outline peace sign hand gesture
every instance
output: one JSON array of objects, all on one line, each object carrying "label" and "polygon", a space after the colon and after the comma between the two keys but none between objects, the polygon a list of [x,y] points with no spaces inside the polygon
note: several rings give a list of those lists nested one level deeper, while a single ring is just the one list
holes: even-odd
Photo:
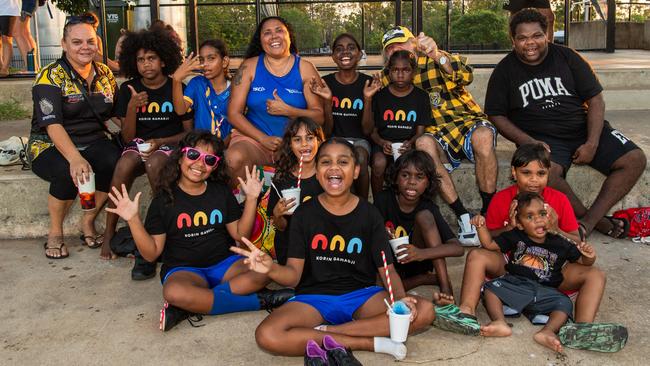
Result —
[{"label": "peace sign hand gesture", "polygon": [[250,251],[234,246],[230,247],[230,250],[236,253],[245,257],[244,264],[248,265],[249,270],[259,273],[264,274],[268,274],[270,271],[273,264],[273,260],[270,256],[259,249],[251,242],[246,238],[242,236],[241,242],[245,244]]}]

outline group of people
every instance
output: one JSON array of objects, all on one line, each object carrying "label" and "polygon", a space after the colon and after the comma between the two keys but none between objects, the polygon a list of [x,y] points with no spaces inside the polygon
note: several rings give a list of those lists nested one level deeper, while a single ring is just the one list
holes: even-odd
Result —
[{"label": "group of people", "polygon": [[[489,82],[484,113],[466,88],[474,78],[465,58],[439,49],[435,41],[422,33],[415,37],[405,26],[389,29],[381,39],[386,60],[383,72],[370,76],[356,71],[362,54],[358,41],[348,33],[337,36],[330,47],[338,71],[321,78],[313,64],[300,58],[291,25],[278,16],[261,20],[236,75],[228,75],[230,58],[223,40],[205,40],[196,54],[183,58],[180,43],[167,26],[125,33],[118,61],[121,73],[129,79],[119,88],[108,66],[94,61],[98,45],[93,21],[87,16],[68,17],[63,34],[63,56],[38,73],[33,89],[34,113],[28,151],[34,173],[50,183],[48,202],[50,228],[44,248],[47,258],[68,258],[62,222],[76,197],[77,186],[95,174],[97,208],[108,202],[105,233],[100,235],[94,226],[98,210],[84,212],[80,225],[82,244],[100,249],[102,259],[114,258],[109,245],[120,216],[128,225],[142,261],[150,266],[143,278],[151,277],[159,260],[164,302],[159,326],[164,332],[196,314],[220,314],[263,309],[274,310],[258,327],[254,335],[260,348],[279,355],[304,355],[311,364],[358,364],[349,349],[386,353],[403,360],[407,347],[388,338],[389,323],[384,302],[390,295],[411,309],[410,334],[433,324],[445,330],[474,335],[507,336],[512,333],[503,316],[522,313],[544,327],[534,336],[537,342],[559,353],[564,345],[612,351],[617,345],[583,342],[595,332],[608,332],[610,342],[616,330],[593,324],[605,288],[605,274],[595,266],[596,252],[584,239],[595,229],[617,238],[625,236],[629,222],[604,215],[634,184],[645,168],[646,157],[635,144],[604,120],[603,90],[589,65],[573,50],[547,42],[547,18],[532,8],[515,13],[509,25],[514,49],[496,67]],[[259,166],[275,167],[268,207],[275,230],[275,259],[249,242],[264,184]],[[598,197],[588,209],[579,201],[563,177],[572,164],[589,164],[607,176]],[[482,208],[473,218],[465,208],[449,174],[465,159],[475,163]],[[517,143],[510,171],[515,183],[497,193],[496,132]],[[463,245],[482,245],[467,255],[460,298],[456,307],[445,258],[464,255]],[[141,194],[128,193],[136,176],[146,174],[155,194],[143,221],[139,211]],[[457,238],[432,200],[438,193],[458,216],[460,229]],[[409,295],[406,291],[421,285],[437,285],[441,290],[430,299]],[[107,136],[104,122],[111,118],[120,126],[121,151]],[[475,311],[482,296],[492,322],[480,326]],[[577,336],[560,339],[568,318],[578,323]],[[300,198],[285,198],[280,190],[299,186]],[[409,236],[409,242],[392,251],[389,239]],[[272,281],[287,288],[272,291],[265,287]],[[577,292],[575,311],[567,293]],[[241,202],[232,193],[239,187]]]},{"label": "group of people", "polygon": [[23,62],[24,71],[27,71],[28,65],[28,54],[31,53],[34,64],[34,70],[39,70],[39,59],[37,56],[37,49],[35,41],[31,33],[30,22],[38,5],[39,0],[0,0],[0,77],[4,77],[9,75],[13,54],[13,44],[14,38]]}]

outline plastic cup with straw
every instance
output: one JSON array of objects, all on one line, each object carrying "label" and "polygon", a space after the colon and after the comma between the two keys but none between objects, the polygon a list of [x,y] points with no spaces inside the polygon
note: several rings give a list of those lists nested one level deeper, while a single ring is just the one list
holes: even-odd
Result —
[{"label": "plastic cup with straw", "polygon": [[385,302],[389,309],[388,313],[389,317],[390,339],[396,342],[405,342],[407,338],[410,324],[410,311],[404,303],[400,301],[395,302],[385,254],[382,250],[381,252],[390,299],[390,304],[384,299]]},{"label": "plastic cup with straw", "polygon": [[295,205],[290,209],[289,209],[288,213],[293,213],[299,205],[300,203],[301,188],[300,188],[302,172],[303,162],[303,155],[301,155],[299,163],[298,178],[297,183],[297,187],[293,188],[290,188],[282,190],[282,197],[288,200],[289,199],[294,198]]}]

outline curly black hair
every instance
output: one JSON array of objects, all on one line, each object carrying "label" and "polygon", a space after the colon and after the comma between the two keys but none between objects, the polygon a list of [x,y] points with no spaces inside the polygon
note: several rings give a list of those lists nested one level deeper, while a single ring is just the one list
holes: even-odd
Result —
[{"label": "curly black hair", "polygon": [[291,140],[298,132],[301,126],[304,126],[308,134],[312,134],[316,137],[319,146],[325,140],[323,131],[320,125],[319,125],[311,119],[306,117],[299,117],[292,120],[287,124],[280,148],[280,157],[276,165],[276,172],[274,176],[274,180],[276,183],[286,180],[292,179],[292,171],[299,162],[291,148]]},{"label": "curly black hair", "polygon": [[344,146],[350,151],[354,161],[355,165],[359,165],[360,157],[359,159],[358,153],[353,144],[348,141],[348,140],[341,137],[331,137],[323,142],[319,147],[316,157],[317,164],[321,157],[321,154],[325,147],[330,145],[339,144]]},{"label": "curly black hair", "polygon": [[296,41],[295,37],[295,33],[291,24],[281,17],[277,16],[271,16],[263,19],[258,25],[252,37],[248,47],[245,53],[244,58],[245,59],[258,56],[264,52],[261,43],[261,32],[264,25],[267,21],[272,20],[277,20],[281,22],[287,29],[289,33],[290,41],[290,53],[294,54],[298,54],[298,50]]},{"label": "curly black hair", "polygon": [[138,51],[142,49],[156,53],[164,64],[161,72],[165,75],[170,75],[179,67],[182,62],[182,54],[181,48],[166,29],[159,27],[154,27],[149,29],[141,30],[137,32],[127,32],[122,44],[119,59],[120,70],[121,74],[130,79],[142,77],[138,72],[136,56]]},{"label": "curly black hair", "polygon": [[510,35],[514,38],[516,34],[516,30],[518,25],[524,23],[538,23],[542,29],[543,32],[546,33],[548,27],[548,23],[546,17],[542,14],[535,8],[526,8],[516,13],[511,19],[509,25]]},{"label": "curly black hair", "polygon": [[154,189],[154,195],[160,194],[164,196],[167,204],[173,204],[173,188],[177,185],[181,175],[180,166],[180,161],[184,158],[183,147],[195,147],[199,144],[206,144],[211,145],[215,155],[220,158],[216,169],[214,169],[207,180],[223,184],[228,186],[230,179],[228,172],[228,167],[224,155],[225,147],[222,140],[208,132],[191,131],[179,143],[178,147],[173,151],[161,171],[157,184]]},{"label": "curly black hair", "polygon": [[394,164],[390,165],[386,171],[384,178],[386,184],[394,193],[398,193],[398,188],[397,183],[399,172],[409,166],[413,166],[417,170],[423,173],[429,183],[421,197],[424,199],[433,199],[440,185],[440,177],[437,173],[433,161],[429,155],[425,152],[413,149],[406,152],[399,157]]},{"label": "curly black hair", "polygon": [[545,203],[544,198],[539,193],[522,191],[513,199],[517,201],[517,209],[518,213],[522,213],[523,209],[529,206],[533,200],[538,200],[542,202],[542,204]]}]

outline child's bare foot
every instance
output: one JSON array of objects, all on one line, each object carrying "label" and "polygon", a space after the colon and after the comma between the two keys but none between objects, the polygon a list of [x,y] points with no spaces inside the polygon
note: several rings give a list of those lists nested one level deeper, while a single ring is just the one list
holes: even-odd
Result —
[{"label": "child's bare foot", "polygon": [[442,293],[435,293],[434,291],[433,296],[433,303],[437,306],[442,306],[454,303],[454,299],[452,295],[450,295]]},{"label": "child's bare foot", "polygon": [[549,330],[542,329],[534,335],[534,340],[538,343],[558,353],[563,352],[563,348],[557,335]]},{"label": "child's bare foot", "polygon": [[486,325],[480,327],[480,335],[488,337],[506,337],[511,335],[512,331],[509,325],[505,321],[501,320],[495,320]]}]

